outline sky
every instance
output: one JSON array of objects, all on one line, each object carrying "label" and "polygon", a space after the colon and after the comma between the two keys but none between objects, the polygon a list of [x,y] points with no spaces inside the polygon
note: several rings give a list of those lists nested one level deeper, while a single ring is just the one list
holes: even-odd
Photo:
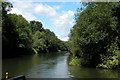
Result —
[{"label": "sky", "polygon": [[37,20],[35,21],[39,21],[44,25],[42,26],[46,29],[49,29],[56,34],[56,36],[60,39],[64,41],[66,41],[70,38],[68,36],[70,32],[70,31],[75,23],[73,22],[75,22],[74,17],[74,15],[77,9],[78,8],[80,7],[80,3],[78,2],[48,2],[32,1],[18,1],[20,0],[13,1],[9,0],[13,5],[13,7],[11,11],[8,13],[14,13],[20,15],[21,15],[28,21]]}]

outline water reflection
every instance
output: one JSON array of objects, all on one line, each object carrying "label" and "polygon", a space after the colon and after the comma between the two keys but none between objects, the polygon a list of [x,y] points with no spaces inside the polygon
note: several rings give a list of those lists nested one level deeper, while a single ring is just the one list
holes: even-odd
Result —
[{"label": "water reflection", "polygon": [[76,66],[68,66],[67,60],[69,53],[65,52],[61,52],[57,53],[51,53],[40,55],[37,54],[33,55],[28,55],[15,58],[9,59],[5,59],[1,62],[3,62],[2,68],[3,67],[2,77],[4,78],[5,76],[5,72],[8,71],[9,73],[9,77],[19,76],[20,75],[24,75],[28,78],[72,78],[70,77],[77,78],[118,78],[118,70],[120,70],[120,69],[112,70],[97,69],[93,68],[83,68]]},{"label": "water reflection", "polygon": [[115,70],[107,70],[103,69],[89,68],[81,68],[77,66],[76,67],[74,66],[69,66],[69,69],[71,73],[71,76],[72,74],[74,78],[118,78],[118,72]]},{"label": "water reflection", "polygon": [[11,77],[20,75],[24,75],[29,78],[69,78],[68,72],[68,68],[67,61],[66,61],[68,56],[69,55],[65,53],[67,52],[63,52],[59,53],[52,53],[40,55],[37,54],[33,55],[28,55],[17,58],[7,59],[3,60],[3,76],[2,74],[3,78],[5,75],[4,73],[7,71],[9,72],[9,76]]}]

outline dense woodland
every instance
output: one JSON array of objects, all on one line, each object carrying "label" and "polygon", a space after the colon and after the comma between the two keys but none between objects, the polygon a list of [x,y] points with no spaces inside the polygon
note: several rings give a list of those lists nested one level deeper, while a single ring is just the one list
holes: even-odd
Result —
[{"label": "dense woodland", "polygon": [[3,45],[2,43],[3,51],[3,57],[14,56],[24,54],[39,53],[39,54],[52,52],[55,51],[63,51],[67,50],[73,55],[72,59],[70,63],[71,65],[78,64],[85,67],[98,67],[107,69],[111,69],[120,67],[120,60],[119,62],[120,56],[120,3],[106,3],[108,2],[100,3],[95,3],[97,2],[91,3],[83,3],[81,8],[78,8],[78,9],[75,15],[75,24],[71,30],[69,37],[70,38],[68,42],[64,42],[57,38],[53,32],[52,32],[48,29],[44,29],[41,22],[37,21],[32,21],[28,22],[22,15],[11,14],[7,14],[7,12],[11,10],[12,6],[12,4],[8,2],[4,2],[1,6],[2,6],[2,37]]},{"label": "dense woodland", "polygon": [[[99,67],[103,68],[110,69],[114,68],[119,67],[120,63],[119,58],[120,60],[120,3],[110,3],[104,2],[100,3],[94,2],[96,3],[83,3],[83,6],[77,10],[75,17],[75,25],[74,25],[72,30],[71,30],[69,43],[68,48],[69,46],[69,50],[75,58],[73,58],[73,64],[75,63],[75,59],[81,66],[92,67]],[[72,65],[72,62],[71,63]]]},{"label": "dense woodland", "polygon": [[3,58],[6,57],[16,56],[26,54],[38,53],[40,54],[56,51],[65,51],[67,49],[64,44],[64,42],[57,38],[55,34],[51,31],[48,29],[44,29],[41,22],[37,21],[32,21],[28,22],[22,15],[11,14],[7,14],[11,9],[13,6],[12,4],[8,2],[4,2],[3,4],[2,2],[2,15],[3,13],[2,18],[2,46]]}]

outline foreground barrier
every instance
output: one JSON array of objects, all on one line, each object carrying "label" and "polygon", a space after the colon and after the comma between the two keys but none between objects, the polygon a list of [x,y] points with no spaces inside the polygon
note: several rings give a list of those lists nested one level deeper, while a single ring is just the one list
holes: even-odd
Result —
[{"label": "foreground barrier", "polygon": [[8,79],[9,80],[26,80],[25,76],[23,75],[22,75]]},{"label": "foreground barrier", "polygon": [[8,72],[6,72],[5,78],[1,80],[26,80],[26,77],[24,75],[16,76],[18,77],[9,78],[8,76]]}]

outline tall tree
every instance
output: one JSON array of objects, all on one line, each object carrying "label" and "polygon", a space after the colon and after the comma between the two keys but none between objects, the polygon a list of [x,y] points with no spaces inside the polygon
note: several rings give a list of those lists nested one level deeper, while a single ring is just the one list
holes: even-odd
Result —
[{"label": "tall tree", "polygon": [[[113,9],[120,3],[92,3],[88,4],[86,9],[84,11],[80,12],[77,12],[80,14],[76,15],[76,23],[71,31],[70,38],[69,44],[70,43],[72,47],[69,48],[71,48],[71,52],[75,55],[81,57],[81,64],[85,66],[96,66],[100,63],[108,64],[110,64],[106,66],[109,68],[110,67],[118,66],[117,61],[116,61],[114,65],[106,62],[106,63],[104,63],[105,59],[103,62],[102,60],[103,56],[101,55],[107,56],[111,57],[110,56],[117,56],[115,55],[117,54],[112,51],[120,49],[118,46],[118,39],[119,35],[117,34],[119,29],[118,25],[117,27],[118,21],[116,20],[118,20],[116,16],[113,16]],[[117,57],[114,59],[116,60],[118,60]],[[110,60],[106,58],[106,60],[106,61]],[[113,60],[110,61],[113,62]]]},{"label": "tall tree", "polygon": [[42,23],[38,21],[30,21],[30,27],[33,33],[36,31],[40,31],[41,32],[43,30]]}]

